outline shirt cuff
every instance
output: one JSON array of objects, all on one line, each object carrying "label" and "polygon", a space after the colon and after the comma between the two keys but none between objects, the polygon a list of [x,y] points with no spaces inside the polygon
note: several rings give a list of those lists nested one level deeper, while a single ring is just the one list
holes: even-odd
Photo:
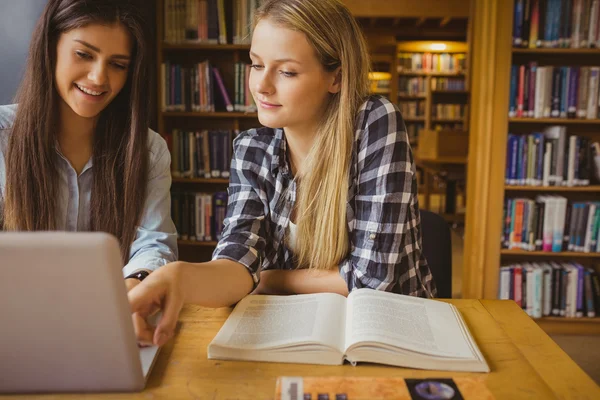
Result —
[{"label": "shirt cuff", "polygon": [[146,270],[151,272],[167,264],[169,262],[163,258],[158,257],[150,255],[142,255],[130,260],[128,264],[124,266],[122,270],[124,278],[131,274],[141,270]]}]

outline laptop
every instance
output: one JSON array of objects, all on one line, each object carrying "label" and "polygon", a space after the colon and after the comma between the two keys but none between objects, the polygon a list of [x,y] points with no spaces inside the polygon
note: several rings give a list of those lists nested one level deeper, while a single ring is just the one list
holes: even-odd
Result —
[{"label": "laptop", "polygon": [[139,348],[137,344],[124,282],[119,245],[116,238],[106,233],[90,232],[19,232],[15,233],[0,233],[0,393],[67,392],[125,392],[142,390],[159,350],[156,346]]}]

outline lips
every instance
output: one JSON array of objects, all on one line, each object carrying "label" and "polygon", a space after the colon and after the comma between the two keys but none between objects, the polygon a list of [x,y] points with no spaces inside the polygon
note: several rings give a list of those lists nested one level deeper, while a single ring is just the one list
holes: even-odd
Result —
[{"label": "lips", "polygon": [[89,96],[96,97],[101,97],[108,92],[100,90],[95,90],[85,86],[75,83],[74,86],[81,92]]},{"label": "lips", "polygon": [[260,105],[264,108],[271,109],[279,107],[281,107],[281,105],[272,103],[266,102],[259,100]]}]

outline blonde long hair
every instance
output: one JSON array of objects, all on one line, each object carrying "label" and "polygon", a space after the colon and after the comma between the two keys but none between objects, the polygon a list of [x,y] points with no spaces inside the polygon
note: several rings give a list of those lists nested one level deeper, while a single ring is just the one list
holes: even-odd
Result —
[{"label": "blonde long hair", "polygon": [[349,246],[348,229],[346,214],[349,174],[354,138],[355,121],[359,108],[368,95],[368,84],[369,61],[367,46],[359,26],[346,7],[339,0],[265,0],[257,11],[254,23],[267,19],[278,25],[304,33],[324,68],[331,72],[340,67],[340,92],[331,95],[319,131],[300,174],[301,182],[298,193],[297,214],[297,232],[296,255],[299,267],[321,270],[335,269],[341,260],[347,256]]}]

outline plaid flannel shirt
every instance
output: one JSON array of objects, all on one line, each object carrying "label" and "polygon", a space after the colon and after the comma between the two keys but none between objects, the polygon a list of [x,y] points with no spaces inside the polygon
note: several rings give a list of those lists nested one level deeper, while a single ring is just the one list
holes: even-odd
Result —
[{"label": "plaid flannel shirt", "polygon": [[[422,253],[415,167],[403,119],[396,106],[381,96],[371,96],[360,108],[356,121],[355,139],[350,170],[347,215],[350,253],[339,264],[339,272],[346,282],[349,292],[361,287],[423,297],[432,297],[437,293],[430,269]],[[230,259],[245,265],[258,285],[259,271],[269,269],[295,269],[294,256],[285,241],[285,234],[296,198],[296,182],[291,174],[286,154],[286,142],[283,130],[264,127],[243,132],[234,141],[234,154],[231,165],[228,206],[222,237],[213,254],[213,259]]]}]

